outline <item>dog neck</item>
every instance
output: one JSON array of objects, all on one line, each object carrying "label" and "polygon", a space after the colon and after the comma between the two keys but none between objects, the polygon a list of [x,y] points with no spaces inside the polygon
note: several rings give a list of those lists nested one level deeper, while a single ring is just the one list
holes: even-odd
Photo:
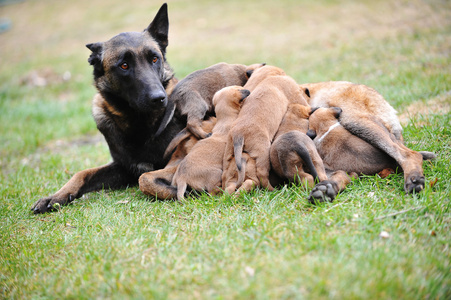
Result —
[{"label": "dog neck", "polygon": [[319,143],[321,143],[324,138],[333,130],[337,127],[340,126],[340,123],[337,121],[334,125],[330,126],[328,130],[316,141]]}]

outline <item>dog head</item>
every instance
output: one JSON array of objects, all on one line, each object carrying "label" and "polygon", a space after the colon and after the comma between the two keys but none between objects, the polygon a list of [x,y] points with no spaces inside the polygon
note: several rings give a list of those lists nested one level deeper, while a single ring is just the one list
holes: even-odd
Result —
[{"label": "dog head", "polygon": [[173,73],[165,59],[166,48],[168,44],[168,30],[169,26],[167,10],[167,5],[163,4],[152,22],[143,32],[128,32],[122,33],[105,42],[94,43],[86,45],[92,52],[88,60],[94,69],[95,84],[100,93],[117,105],[128,105],[133,109],[144,113],[164,108],[167,104],[167,95],[165,89],[169,81],[173,77]]},{"label": "dog head", "polygon": [[322,107],[313,109],[310,115],[309,120],[309,129],[306,134],[313,139],[317,136],[316,135],[324,133],[328,131],[330,127],[337,123],[341,113],[342,113],[342,109],[338,107],[323,108]]},{"label": "dog head", "polygon": [[215,93],[213,100],[213,104],[215,107],[215,112],[217,117],[220,118],[222,116],[230,114],[237,115],[240,110],[243,103],[246,98],[250,95],[250,91],[239,86],[230,86],[222,89]]}]

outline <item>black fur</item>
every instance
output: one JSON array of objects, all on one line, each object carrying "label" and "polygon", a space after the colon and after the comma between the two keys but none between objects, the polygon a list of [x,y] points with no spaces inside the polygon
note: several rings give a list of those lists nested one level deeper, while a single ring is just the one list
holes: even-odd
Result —
[{"label": "black fur", "polygon": [[94,82],[99,94],[95,98],[93,104],[93,115],[99,130],[104,136],[108,144],[113,162],[102,167],[80,171],[62,188],[55,195],[38,200],[31,209],[36,213],[42,213],[53,209],[55,204],[64,205],[80,197],[85,193],[105,188],[118,188],[130,185],[137,185],[139,176],[145,172],[163,168],[167,162],[163,157],[165,149],[175,135],[186,126],[185,122],[176,117],[172,118],[163,132],[157,138],[155,134],[169,105],[166,89],[176,83],[173,72],[166,60],[166,48],[168,44],[168,24],[167,5],[163,4],[152,22],[143,32],[130,32],[122,33],[105,42],[94,43],[86,45],[92,52],[88,60],[93,67]]}]

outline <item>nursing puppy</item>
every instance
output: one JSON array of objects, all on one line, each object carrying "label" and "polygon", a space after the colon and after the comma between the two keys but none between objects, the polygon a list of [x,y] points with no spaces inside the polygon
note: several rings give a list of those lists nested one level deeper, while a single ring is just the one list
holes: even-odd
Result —
[{"label": "nursing puppy", "polygon": [[315,184],[315,180],[318,181],[327,180],[327,175],[321,158],[319,155],[311,138],[306,135],[309,125],[308,119],[311,111],[311,107],[298,104],[290,104],[271,146],[270,153],[271,166],[274,172],[280,177],[291,182],[305,183],[308,187],[312,188]]},{"label": "nursing puppy", "polygon": [[[380,149],[394,159],[399,166],[403,169],[405,182],[403,187],[407,193],[418,192],[424,188],[425,180],[422,166],[423,156],[418,152],[412,150],[403,145],[402,128],[396,115],[396,112],[382,96],[377,91],[364,85],[355,84],[348,82],[324,82],[320,83],[301,84],[300,87],[310,94],[309,104],[313,107],[339,107],[343,110],[340,116],[340,123],[346,130],[364,140],[376,148]],[[320,183],[317,185],[322,185],[326,183]]]},{"label": "nursing puppy", "polygon": [[[163,200],[176,198],[177,188],[171,185],[173,177],[179,164],[192,149],[199,139],[190,132],[184,129],[177,135],[178,143],[174,145],[172,150],[169,152],[172,154],[168,163],[164,169],[148,172],[141,175],[139,179],[139,188],[146,195],[155,197]],[[209,117],[211,118],[202,122],[202,128],[205,132],[210,133],[216,123],[216,117]]]},{"label": "nursing puppy", "polygon": [[[285,75],[284,71],[273,66],[265,66],[255,70],[247,83],[244,87],[251,90],[251,94],[246,100],[239,114],[230,131],[224,155],[224,170],[228,169],[234,155],[235,161],[238,172],[242,172],[242,155],[243,151],[248,153],[250,157],[255,160],[257,177],[259,181],[257,185],[272,190],[273,188],[269,182],[270,160],[270,151],[271,143],[276,133],[290,103],[299,103],[304,105],[308,105],[306,99],[304,98],[298,85],[291,77]],[[223,178],[223,182],[227,182],[227,178]],[[242,179],[245,176],[240,175]]]},{"label": "nursing puppy", "polygon": [[[342,112],[341,108],[333,107],[329,108],[317,108],[311,115],[309,119],[309,128],[308,135],[312,137],[315,145],[324,163],[325,168],[330,172],[335,171],[341,171],[335,174],[335,180],[323,182],[323,186],[329,184],[328,189],[334,189],[333,193],[342,191],[349,182],[351,177],[355,177],[359,174],[370,175],[374,175],[385,169],[395,169],[398,165],[395,160],[383,151],[375,147],[358,137],[352,134],[340,124],[339,119]],[[387,135],[391,135],[380,122],[380,127],[385,130]],[[345,173],[352,174],[349,178]],[[329,194],[328,198],[334,199]],[[311,201],[316,197],[310,197]],[[327,187],[323,192],[327,192]],[[341,174],[339,178],[337,174]]]},{"label": "nursing puppy", "polygon": [[[225,87],[235,85],[242,86],[248,81],[248,75],[255,69],[265,64],[255,64],[248,66],[240,64],[235,64],[219,63],[204,69],[198,70],[190,74],[182,80],[178,82],[170,96],[170,103],[175,104],[168,111],[174,112],[175,108],[183,116],[187,117],[187,129],[201,140],[209,135],[201,128],[201,123],[205,116],[213,115],[214,111],[214,106],[212,102],[213,97],[216,92]],[[164,121],[158,133],[164,129],[165,123]],[[172,118],[172,115],[167,116]]]},{"label": "nursing puppy", "polygon": [[188,186],[197,191],[205,191],[209,193],[215,194],[220,191],[222,184],[223,157],[228,133],[232,124],[236,119],[241,108],[243,102],[250,92],[238,86],[230,86],[222,89],[216,93],[213,99],[213,104],[215,107],[217,122],[213,129],[210,137],[200,140],[192,149],[179,165],[173,178],[172,185],[177,187],[177,199],[183,199]]},{"label": "nursing puppy", "polygon": [[228,168],[223,170],[223,177],[226,181],[223,184],[223,188],[225,193],[231,194],[235,192],[236,195],[240,194],[243,191],[248,192],[252,190],[255,186],[259,184],[259,180],[257,177],[257,173],[255,159],[251,158],[247,153],[243,152],[242,155],[242,169],[240,173],[237,172],[237,168],[235,163],[228,164]]}]

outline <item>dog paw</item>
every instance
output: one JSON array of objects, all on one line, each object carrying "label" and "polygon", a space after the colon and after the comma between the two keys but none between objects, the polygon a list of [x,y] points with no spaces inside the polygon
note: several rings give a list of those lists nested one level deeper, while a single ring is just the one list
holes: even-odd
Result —
[{"label": "dog paw", "polygon": [[44,213],[53,211],[58,210],[60,206],[65,205],[75,200],[75,196],[74,196],[70,194],[66,197],[63,197],[54,195],[49,197],[39,199],[37,202],[35,202],[31,208],[31,212],[32,211],[36,214]]},{"label": "dog paw", "polygon": [[418,193],[424,189],[425,185],[425,177],[422,175],[418,173],[419,174],[411,174],[408,176],[406,176],[405,181],[404,188],[407,193]]},{"label": "dog paw", "polygon": [[316,185],[312,190],[308,198],[308,199],[312,204],[324,202],[332,202],[338,193],[338,188],[337,183],[333,181],[326,180],[316,184]]}]

